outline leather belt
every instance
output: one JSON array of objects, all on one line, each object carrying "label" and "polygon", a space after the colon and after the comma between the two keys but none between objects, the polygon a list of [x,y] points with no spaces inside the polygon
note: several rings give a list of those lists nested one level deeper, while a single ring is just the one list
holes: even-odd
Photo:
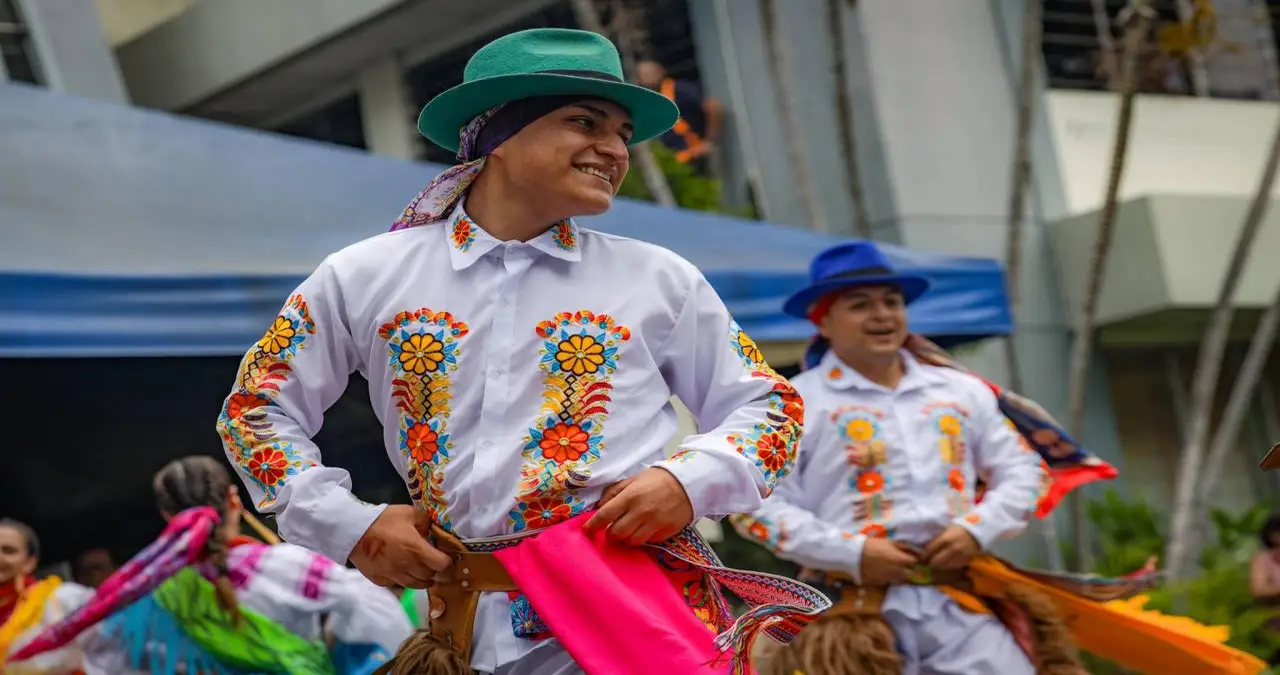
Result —
[{"label": "leather belt", "polygon": [[430,540],[436,548],[452,558],[454,564],[445,577],[437,577],[428,588],[430,603],[429,625],[432,635],[466,658],[470,659],[472,636],[480,594],[487,592],[508,592],[518,590],[503,566],[491,552],[471,552],[457,537],[434,525]]}]

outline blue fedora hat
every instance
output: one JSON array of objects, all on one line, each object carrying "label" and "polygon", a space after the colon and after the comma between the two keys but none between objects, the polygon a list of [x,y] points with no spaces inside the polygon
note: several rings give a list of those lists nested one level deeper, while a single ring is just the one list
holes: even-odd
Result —
[{"label": "blue fedora hat", "polygon": [[928,280],[920,276],[897,274],[881,251],[872,242],[858,241],[834,246],[818,254],[810,265],[810,285],[791,296],[784,304],[783,311],[787,314],[800,318],[807,318],[810,307],[818,300],[831,291],[859,286],[876,285],[891,285],[899,288],[908,304],[921,296],[929,287]]}]

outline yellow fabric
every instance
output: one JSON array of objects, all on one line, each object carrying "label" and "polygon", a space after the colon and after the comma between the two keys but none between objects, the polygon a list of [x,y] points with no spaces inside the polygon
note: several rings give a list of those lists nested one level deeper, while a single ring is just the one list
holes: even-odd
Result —
[{"label": "yellow fabric", "polygon": [[[1020,585],[1031,588],[1045,595],[1053,601],[1080,648],[1130,669],[1155,675],[1255,675],[1265,670],[1268,666],[1256,657],[1223,644],[1229,636],[1229,627],[1206,626],[1186,617],[1166,615],[1144,608],[1148,598],[1144,596],[1104,603],[1095,602],[1027,577],[989,556],[980,556],[970,564],[969,575],[976,596],[1002,597],[1011,586]],[[990,611],[973,595],[946,587],[945,592],[968,610],[984,613]]]},{"label": "yellow fabric", "polygon": [[43,616],[46,605],[62,582],[60,578],[54,576],[41,581],[24,591],[10,617],[0,628],[0,661],[6,656],[13,641],[24,633],[38,625]]}]

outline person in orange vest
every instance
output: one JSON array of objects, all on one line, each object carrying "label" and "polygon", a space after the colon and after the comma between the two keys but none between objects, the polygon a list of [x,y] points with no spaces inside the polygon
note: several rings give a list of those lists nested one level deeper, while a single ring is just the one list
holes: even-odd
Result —
[{"label": "person in orange vest", "polygon": [[692,165],[701,175],[710,175],[710,162],[723,125],[724,112],[721,103],[715,98],[704,95],[700,87],[693,82],[675,79],[669,76],[664,66],[653,60],[644,60],[637,64],[637,80],[640,85],[660,93],[677,104],[681,115],[674,127],[659,138],[663,145],[676,152],[677,161]]}]

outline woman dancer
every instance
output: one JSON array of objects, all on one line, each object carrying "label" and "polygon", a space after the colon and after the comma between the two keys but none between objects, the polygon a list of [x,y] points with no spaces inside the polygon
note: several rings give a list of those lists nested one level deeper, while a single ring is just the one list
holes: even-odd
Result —
[{"label": "woman dancer", "polygon": [[407,618],[392,594],[328,559],[287,543],[268,545],[239,535],[242,505],[225,467],[211,457],[191,456],[170,463],[155,476],[153,485],[159,509],[170,523],[160,538],[106,581],[85,607],[48,629],[10,659],[16,662],[79,639],[84,645],[86,675],[130,673],[218,675],[249,672],[267,675],[349,675],[370,673],[385,661],[411,632]]},{"label": "woman dancer", "polygon": [[[38,537],[32,528],[16,520],[0,519],[0,664],[4,663],[6,654],[28,642],[44,627],[60,619],[69,611],[84,603],[92,593],[91,589],[72,583],[65,583],[55,575],[38,581],[33,575],[39,562],[40,548]],[[80,672],[81,653],[76,648],[69,648],[49,652],[26,663],[0,668],[7,675],[63,675]]]}]

